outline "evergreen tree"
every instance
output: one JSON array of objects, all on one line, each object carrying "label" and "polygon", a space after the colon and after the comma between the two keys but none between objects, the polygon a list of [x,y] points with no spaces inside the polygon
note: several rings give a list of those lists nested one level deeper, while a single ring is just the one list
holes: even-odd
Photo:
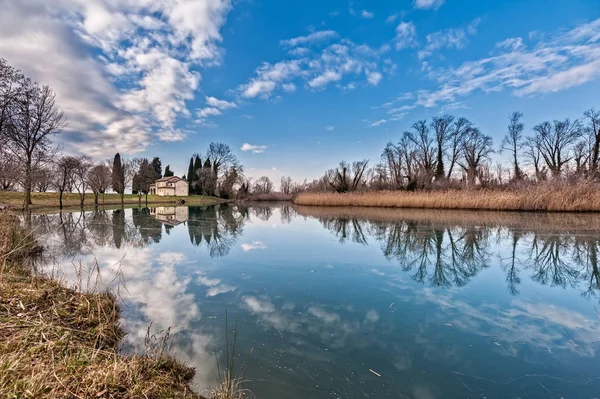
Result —
[{"label": "evergreen tree", "polygon": [[113,162],[112,179],[112,188],[115,192],[119,194],[123,194],[125,189],[125,173],[124,169],[122,165],[121,158],[119,153],[117,153],[114,158]]},{"label": "evergreen tree", "polygon": [[164,176],[165,177],[169,177],[174,176],[174,174],[170,169],[170,165],[167,165],[165,169]]},{"label": "evergreen tree", "polygon": [[159,157],[154,157],[151,164],[156,176],[156,179],[160,179],[162,176],[162,165],[161,161]]},{"label": "evergreen tree", "polygon": [[187,176],[188,178],[189,194],[191,195],[195,193],[195,188],[193,185],[194,177],[195,173],[194,172],[194,157],[193,155],[190,159]]},{"label": "evergreen tree", "polygon": [[202,168],[202,162],[200,156],[197,154],[195,154],[195,158],[194,162],[192,180],[192,184],[195,189],[195,193],[197,194],[201,194],[201,190],[199,187],[200,183],[199,172]]}]

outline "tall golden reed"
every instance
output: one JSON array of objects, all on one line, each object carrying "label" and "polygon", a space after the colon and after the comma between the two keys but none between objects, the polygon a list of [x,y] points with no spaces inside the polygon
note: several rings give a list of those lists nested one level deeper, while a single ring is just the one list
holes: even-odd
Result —
[{"label": "tall golden reed", "polygon": [[484,210],[513,211],[536,211],[591,212],[600,211],[600,184],[587,181],[572,183],[550,183],[523,185],[519,187],[510,189],[506,188],[470,190],[444,190],[408,192],[404,191],[388,191],[341,193],[303,193],[298,195],[294,202],[298,205],[323,206],[351,206],[405,208]]}]

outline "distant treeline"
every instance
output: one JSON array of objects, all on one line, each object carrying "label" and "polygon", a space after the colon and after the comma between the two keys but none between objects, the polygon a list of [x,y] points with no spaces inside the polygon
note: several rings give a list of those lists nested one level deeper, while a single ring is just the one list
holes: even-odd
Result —
[{"label": "distant treeline", "polygon": [[[337,168],[326,171],[322,177],[311,182],[295,183],[288,178],[282,179],[282,191],[286,189],[293,193],[308,191],[329,191],[342,192],[390,189],[402,189],[409,190],[422,189],[500,186],[513,183],[571,179],[598,179],[600,175],[600,112],[591,109],[583,113],[583,119],[545,121],[535,125],[526,136],[522,113],[514,112],[510,115],[505,136],[499,146],[494,147],[492,138],[484,133],[467,118],[445,115],[415,122],[396,142],[389,142],[385,147],[378,162],[369,168],[369,161],[341,162]],[[507,154],[511,164],[492,163],[491,156],[495,152]]]}]

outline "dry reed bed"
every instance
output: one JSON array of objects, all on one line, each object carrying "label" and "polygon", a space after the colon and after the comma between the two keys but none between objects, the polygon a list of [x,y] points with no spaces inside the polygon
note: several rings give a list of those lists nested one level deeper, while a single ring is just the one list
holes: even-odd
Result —
[{"label": "dry reed bed", "polygon": [[294,203],[298,205],[323,206],[350,206],[404,208],[448,209],[515,211],[587,212],[600,212],[600,185],[589,182],[582,182],[575,184],[542,184],[525,186],[513,189],[448,190],[442,191],[418,191],[414,192],[398,191],[389,191],[346,193],[342,194],[334,193],[304,193],[297,196]]},{"label": "dry reed bed", "polygon": [[119,310],[116,297],[108,292],[83,293],[65,287],[55,280],[31,274],[23,265],[32,250],[36,248],[30,236],[21,229],[14,218],[4,213],[0,215],[0,311],[0,397],[5,398],[202,398],[190,389],[189,384],[194,375],[194,369],[185,366],[166,355],[125,356],[118,354],[118,347],[124,333],[119,326]]}]

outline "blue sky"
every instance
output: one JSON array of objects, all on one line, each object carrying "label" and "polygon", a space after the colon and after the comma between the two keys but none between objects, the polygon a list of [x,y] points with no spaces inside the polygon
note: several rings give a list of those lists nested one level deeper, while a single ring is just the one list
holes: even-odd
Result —
[{"label": "blue sky", "polygon": [[542,120],[581,116],[584,110],[598,105],[600,69],[600,1],[497,1],[445,0],[349,1],[109,0],[0,0],[0,56],[39,82],[52,85],[71,123],[61,138],[68,152],[84,153],[101,160],[119,151],[130,156],[159,156],[179,174],[185,173],[191,153],[204,151],[210,141],[226,142],[233,148],[251,176],[268,175],[276,181],[282,175],[291,175],[294,179],[315,178],[341,160],[369,159],[375,164],[386,142],[395,140],[416,120],[446,113],[470,118],[499,145],[511,111],[522,110],[527,130]]}]

